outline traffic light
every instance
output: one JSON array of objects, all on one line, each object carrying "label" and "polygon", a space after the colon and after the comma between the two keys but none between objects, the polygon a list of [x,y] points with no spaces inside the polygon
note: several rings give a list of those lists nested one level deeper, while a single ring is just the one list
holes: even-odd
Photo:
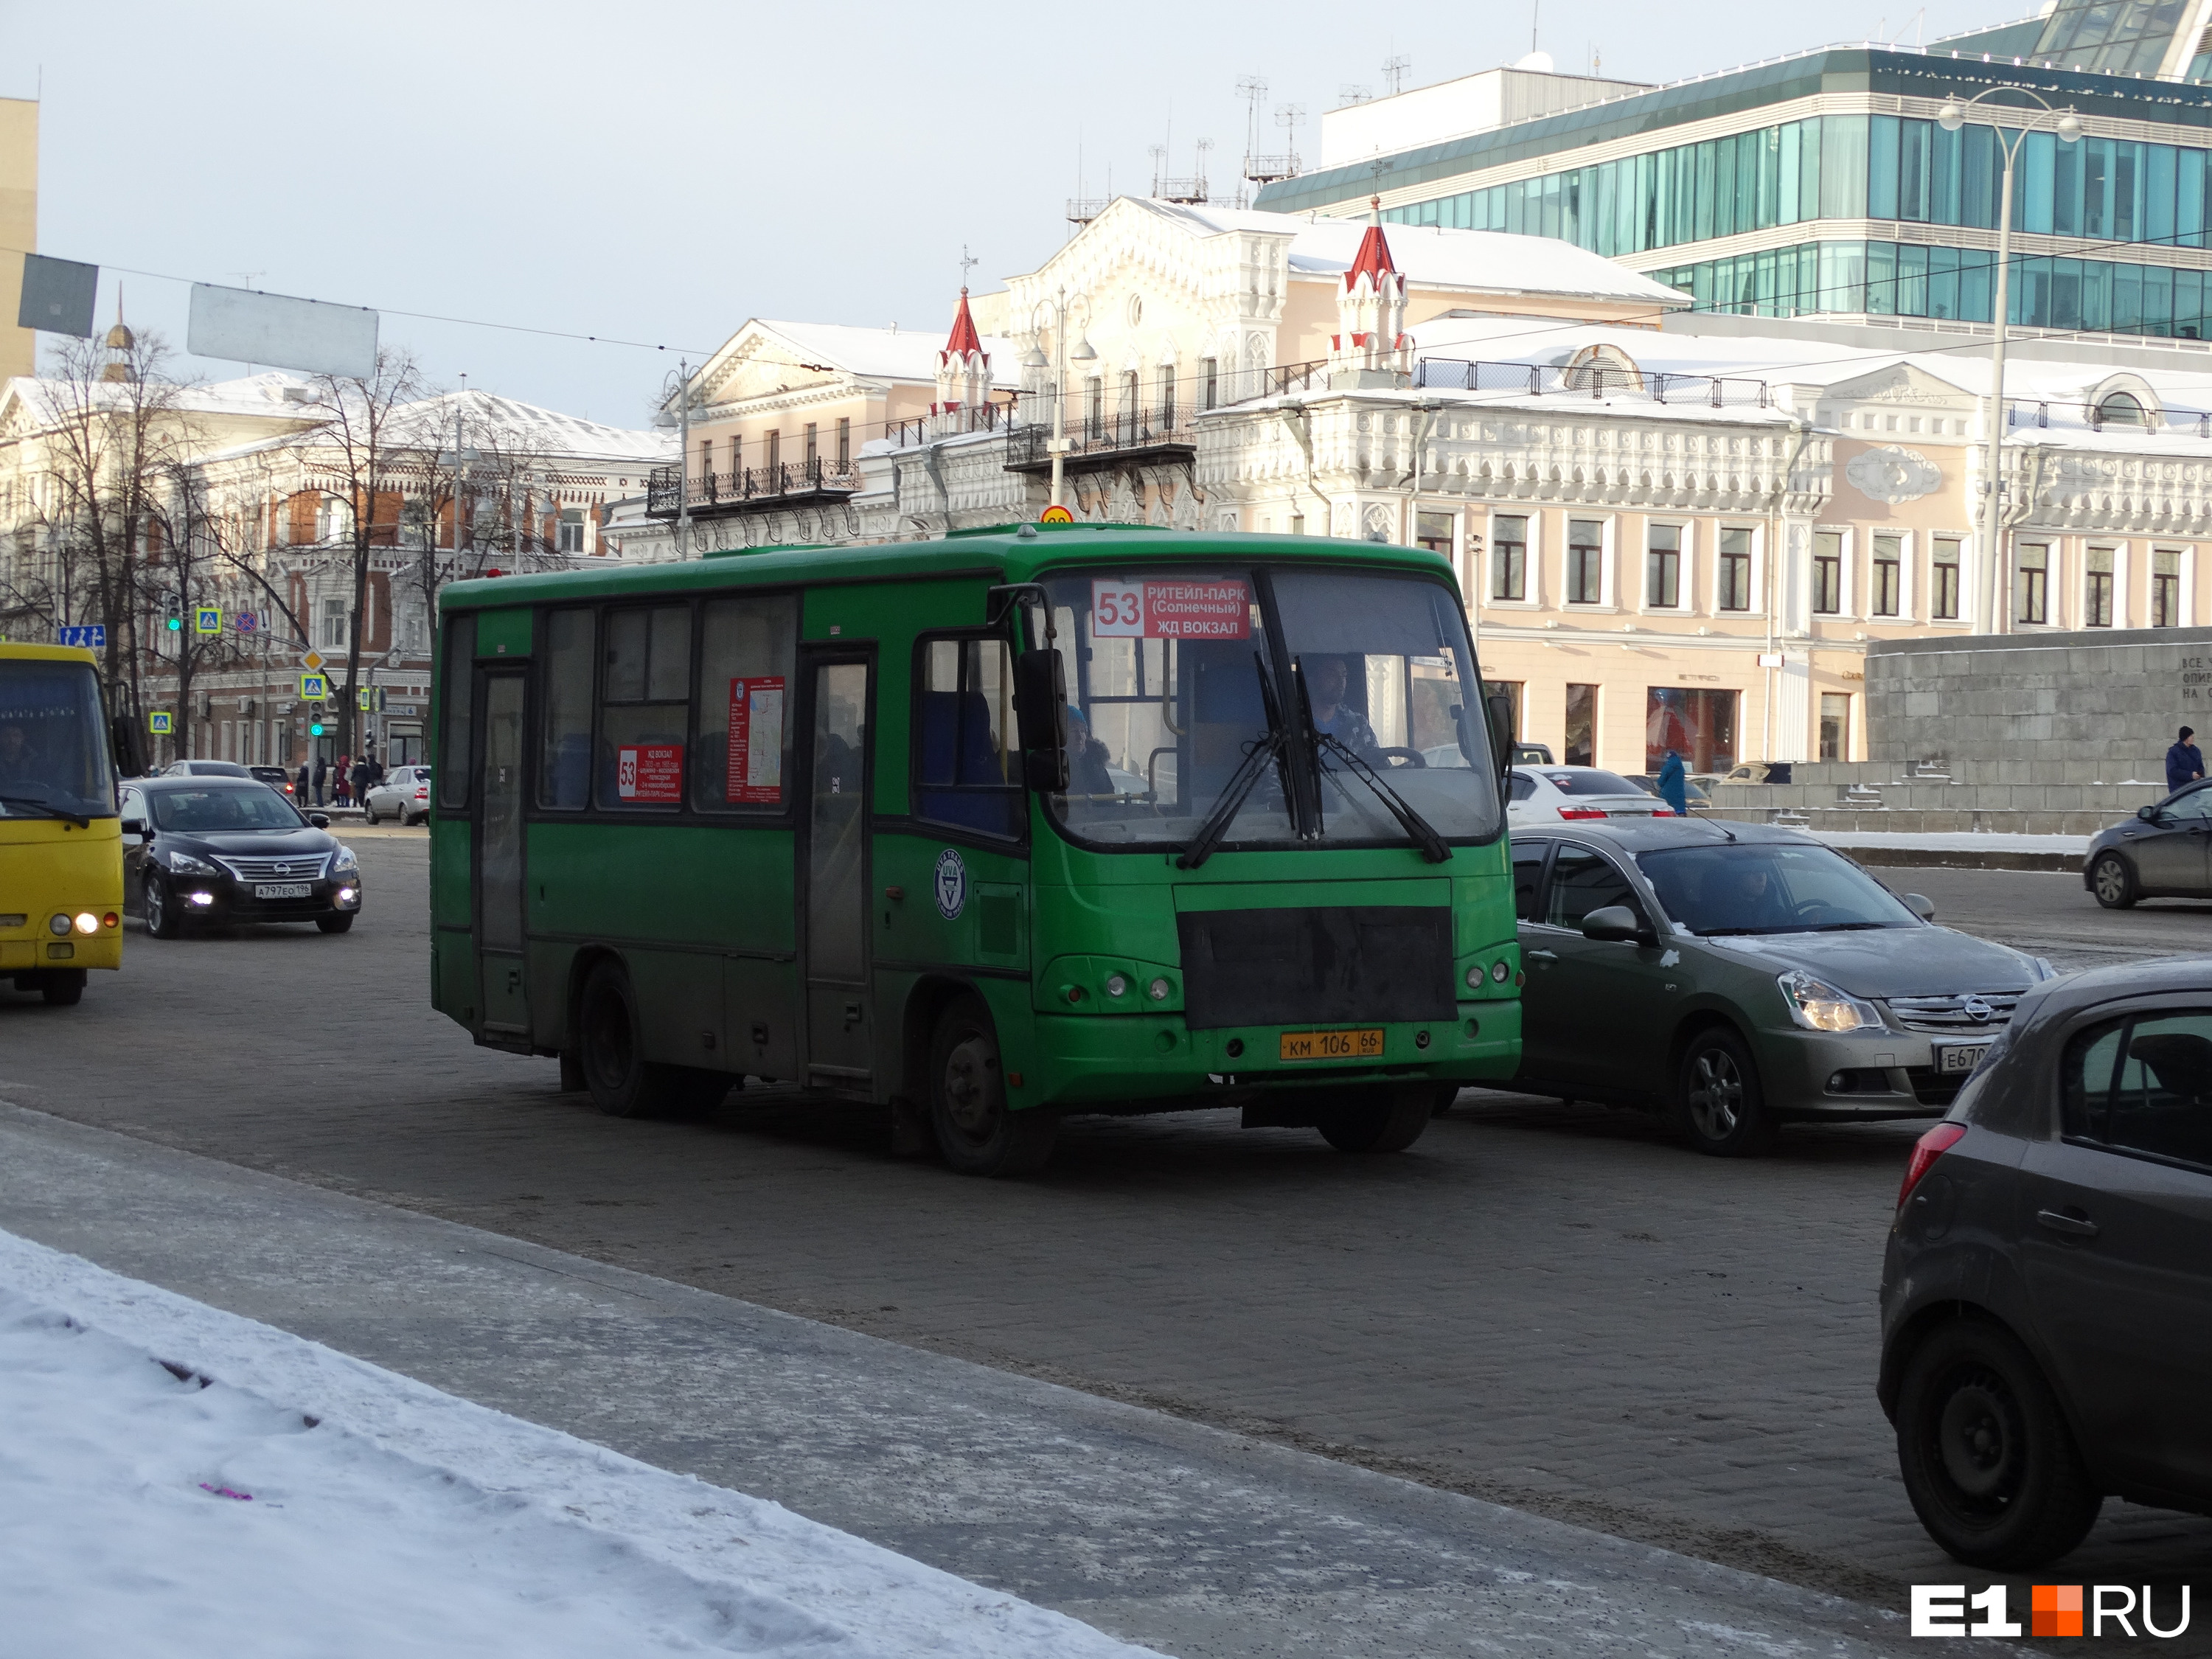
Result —
[{"label": "traffic light", "polygon": [[325,705],[319,702],[311,706],[309,732],[311,737],[319,738],[325,734]]},{"label": "traffic light", "polygon": [[170,595],[167,600],[166,630],[171,633],[180,633],[183,629],[180,596]]}]

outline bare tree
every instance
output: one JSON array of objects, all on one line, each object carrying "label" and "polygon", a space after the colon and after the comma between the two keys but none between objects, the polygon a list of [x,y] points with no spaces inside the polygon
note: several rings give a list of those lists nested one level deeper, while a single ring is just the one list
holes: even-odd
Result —
[{"label": "bare tree", "polygon": [[321,425],[308,441],[328,453],[327,471],[340,478],[350,507],[345,538],[351,562],[352,590],[346,666],[338,710],[337,751],[345,757],[356,753],[356,718],[363,634],[374,550],[399,544],[401,470],[422,448],[422,415],[410,408],[423,393],[421,373],[411,353],[380,348],[371,374],[365,377],[316,376],[311,405],[321,416]]}]

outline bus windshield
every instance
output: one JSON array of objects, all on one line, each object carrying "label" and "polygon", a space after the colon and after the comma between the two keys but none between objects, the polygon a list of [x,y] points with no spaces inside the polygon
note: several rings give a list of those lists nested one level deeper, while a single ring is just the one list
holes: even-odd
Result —
[{"label": "bus windshield", "polygon": [[[1070,789],[1046,800],[1054,821],[1076,841],[1108,847],[1189,847],[1228,794],[1243,793],[1219,840],[1222,846],[1392,844],[1431,838],[1406,827],[1389,794],[1443,842],[1480,842],[1497,835],[1503,818],[1464,616],[1447,586],[1419,575],[1327,568],[1249,568],[1228,564],[1057,574],[1045,579],[1069,688]],[[1280,733],[1255,776],[1238,774]]]},{"label": "bus windshield", "polygon": [[0,817],[106,817],[114,815],[116,805],[97,680],[92,667],[81,662],[15,659],[0,661]]}]

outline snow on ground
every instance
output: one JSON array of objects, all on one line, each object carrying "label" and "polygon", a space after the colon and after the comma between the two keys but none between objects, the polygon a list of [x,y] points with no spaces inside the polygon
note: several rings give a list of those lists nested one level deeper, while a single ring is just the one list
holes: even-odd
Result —
[{"label": "snow on ground", "polygon": [[705,1653],[848,1659],[941,1655],[981,1659],[1134,1659],[1144,1653],[1057,1614],[933,1569],[766,1502],[662,1470],[0,1231],[0,1601],[10,1659],[390,1655],[550,1659]]},{"label": "snow on ground", "polygon": [[1837,847],[1894,848],[1933,850],[2051,853],[2079,855],[2086,854],[2091,837],[2084,836],[1990,832],[1928,832],[1813,831],[1820,840]]}]

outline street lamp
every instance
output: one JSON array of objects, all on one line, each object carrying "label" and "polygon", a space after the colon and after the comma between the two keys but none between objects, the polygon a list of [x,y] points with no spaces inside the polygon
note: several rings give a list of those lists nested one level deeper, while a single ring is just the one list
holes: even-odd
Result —
[{"label": "street lamp", "polygon": [[689,544],[689,520],[688,500],[689,419],[691,403],[690,373],[687,360],[679,362],[672,393],[678,406],[672,415],[665,404],[672,390],[665,385],[663,405],[653,416],[653,425],[660,430],[676,429],[679,438],[678,495],[675,536],[678,559],[684,558]]},{"label": "street lamp", "polygon": [[1994,304],[1995,334],[1992,353],[1992,385],[1984,487],[1986,494],[1978,558],[1980,589],[1976,605],[1978,632],[1993,634],[2002,631],[2002,601],[1998,592],[2002,445],[2005,420],[2004,378],[2008,337],[2009,258],[2014,164],[2027,135],[2055,116],[2054,129],[2062,141],[2071,144],[2081,137],[2082,126],[2070,109],[2061,112],[2029,88],[1993,86],[1962,102],[1954,96],[1944,102],[1936,119],[1948,132],[1960,131],[1972,106],[2000,91],[2016,93],[2041,105],[2041,111],[2025,121],[2008,144],[2002,125],[1992,127],[2003,156]]},{"label": "street lamp", "polygon": [[[1063,507],[1064,462],[1069,446],[1066,436],[1064,411],[1067,362],[1093,362],[1098,356],[1085,336],[1070,352],[1066,341],[1068,306],[1065,287],[1061,287],[1052,302],[1054,316],[1053,328],[1055,348],[1053,435],[1048,448],[1052,459],[1050,507]],[[1034,344],[1023,359],[1024,367],[1033,370],[1048,366],[1041,349]],[[1041,301],[1032,308],[1030,320],[1032,337],[1038,332],[1036,319],[1046,302]],[[1087,313],[1087,303],[1079,299]]]}]

